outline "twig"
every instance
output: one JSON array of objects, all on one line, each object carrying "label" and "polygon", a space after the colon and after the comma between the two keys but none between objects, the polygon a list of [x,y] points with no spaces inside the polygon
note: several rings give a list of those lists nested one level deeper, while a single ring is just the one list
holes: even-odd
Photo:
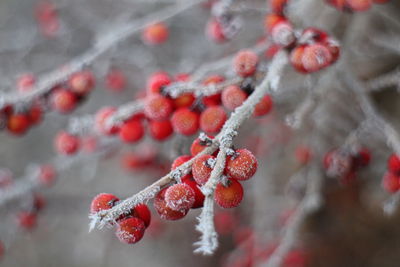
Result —
[{"label": "twig", "polygon": [[378,91],[378,90],[392,86],[396,86],[399,87],[400,85],[400,69],[396,67],[396,69],[388,73],[379,76],[375,78],[371,79],[366,82],[366,87],[368,91]]}]

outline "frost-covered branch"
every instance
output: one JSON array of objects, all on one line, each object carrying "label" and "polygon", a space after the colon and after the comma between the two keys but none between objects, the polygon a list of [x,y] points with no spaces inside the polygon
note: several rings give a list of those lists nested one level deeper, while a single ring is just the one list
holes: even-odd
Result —
[{"label": "frost-covered branch", "polygon": [[396,86],[399,87],[400,85],[400,69],[396,67],[396,69],[388,73],[379,76],[375,78],[371,79],[366,82],[366,86],[369,92],[370,91],[375,91],[392,86]]}]

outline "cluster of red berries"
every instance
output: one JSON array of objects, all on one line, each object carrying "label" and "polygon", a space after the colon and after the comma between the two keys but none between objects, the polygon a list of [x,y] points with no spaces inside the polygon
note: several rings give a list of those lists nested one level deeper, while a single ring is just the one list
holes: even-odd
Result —
[{"label": "cluster of red berries", "polygon": [[283,14],[284,8],[286,1],[280,1],[281,5],[275,5],[272,9],[276,13],[268,14],[265,19],[265,27],[267,32],[275,43],[290,51],[290,61],[293,67],[298,71],[302,73],[310,73],[318,71],[336,62],[340,53],[339,44],[325,32],[316,28],[308,28],[303,31],[300,36],[296,36],[295,32],[292,25]]},{"label": "cluster of red berries", "polygon": [[[45,95],[40,96],[32,101],[32,103],[27,107],[25,104],[7,105],[0,110],[0,124],[4,127],[6,127],[9,132],[15,135],[24,135],[29,129],[29,128],[37,124],[41,121],[44,111],[50,109],[65,114],[74,110],[80,101],[81,103],[94,86],[94,78],[91,72],[87,71],[81,71],[71,75],[66,84],[57,85],[49,92]],[[35,77],[29,73],[20,77],[17,83],[17,88],[20,94],[28,93],[33,87],[35,83]]]},{"label": "cluster of red berries", "polygon": [[[123,243],[132,244],[136,243],[141,240],[144,235],[146,228],[150,225],[151,219],[151,213],[147,205],[143,204],[138,204],[128,213],[121,216],[116,220],[117,224],[117,228],[115,233],[118,239]],[[119,198],[111,194],[101,193],[94,198],[91,203],[90,210],[91,214],[94,214],[100,211],[109,209],[118,204]]]},{"label": "cluster of red berries", "polygon": [[323,164],[328,176],[335,177],[339,178],[340,182],[346,185],[354,182],[357,176],[357,171],[364,167],[368,166],[371,160],[371,152],[366,148],[362,148],[357,151],[353,152],[341,149],[335,149],[327,153],[324,158]]},{"label": "cluster of red berries", "polygon": [[349,12],[354,12],[365,11],[371,8],[373,4],[384,4],[390,1],[391,0],[326,0],[327,3],[333,6],[339,10]]},{"label": "cluster of red berries", "polygon": [[389,158],[387,162],[387,167],[388,171],[384,174],[382,181],[382,185],[385,190],[390,193],[394,193],[398,191],[400,188],[400,157],[396,154],[392,154]]}]

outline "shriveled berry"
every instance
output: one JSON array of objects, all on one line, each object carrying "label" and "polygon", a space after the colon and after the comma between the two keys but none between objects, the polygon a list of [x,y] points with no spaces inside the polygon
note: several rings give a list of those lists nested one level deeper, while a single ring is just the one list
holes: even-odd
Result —
[{"label": "shriveled berry", "polygon": [[117,237],[122,243],[131,244],[137,243],[137,242],[141,240],[144,235],[146,227],[145,228],[145,223],[140,219],[135,217],[132,217],[121,220],[117,225],[117,228],[115,233]]},{"label": "shriveled berry", "polygon": [[227,158],[226,163],[225,171],[228,176],[234,179],[241,180],[248,180],[256,173],[258,164],[255,156],[249,150],[245,149],[240,149],[235,151],[235,153]]},{"label": "shriveled berry", "polygon": [[28,130],[30,126],[30,122],[28,117],[26,114],[20,113],[16,113],[18,114],[13,114],[9,116],[7,123],[7,128],[9,132],[15,135],[21,135],[25,134]]},{"label": "shriveled berry", "polygon": [[161,141],[165,140],[171,136],[173,132],[173,128],[170,120],[166,120],[162,121],[150,121],[149,124],[149,132],[151,137],[156,140]]},{"label": "shriveled berry", "polygon": [[72,92],[64,88],[56,88],[51,94],[51,105],[52,109],[60,113],[69,113],[74,110],[77,104],[77,99],[76,95]]},{"label": "shriveled berry", "polygon": [[161,22],[160,22],[153,24],[146,27],[143,32],[142,37],[143,41],[147,44],[152,45],[158,45],[163,43],[168,40],[169,34],[169,30],[165,23]]},{"label": "shriveled berry", "polygon": [[200,116],[200,129],[207,133],[216,133],[220,131],[225,122],[227,118],[226,112],[224,110],[221,106],[210,106],[203,111]]},{"label": "shriveled berry", "polygon": [[155,120],[161,121],[167,119],[171,114],[173,110],[173,104],[171,100],[161,95],[157,94],[153,94],[146,97],[145,105],[144,110],[145,115],[150,119]]},{"label": "shriveled berry", "polygon": [[57,134],[54,145],[56,150],[59,154],[67,155],[71,155],[76,153],[80,147],[80,142],[79,138],[73,135],[63,131]]},{"label": "shriveled berry", "polygon": [[237,74],[243,77],[247,77],[253,75],[256,71],[257,66],[259,59],[257,54],[250,50],[242,50],[237,53],[235,57],[233,62],[234,70]]},{"label": "shriveled berry", "polygon": [[32,230],[37,224],[37,214],[32,212],[24,211],[17,213],[17,222],[19,226],[20,227],[26,230]]},{"label": "shriveled berry", "polygon": [[91,203],[90,209],[90,213],[94,214],[102,210],[107,210],[113,207],[119,200],[119,198],[118,198],[112,194],[105,193],[101,193],[94,197]]},{"label": "shriveled berry", "polygon": [[71,90],[74,93],[81,96],[87,95],[94,87],[95,83],[95,79],[93,73],[89,71],[85,70],[87,71],[82,71],[74,73],[69,79],[68,83]]},{"label": "shriveled berry", "polygon": [[384,175],[382,182],[382,185],[385,190],[389,193],[394,193],[398,191],[400,187],[400,177],[395,174],[388,172]]},{"label": "shriveled berry", "polygon": [[199,127],[199,114],[193,111],[192,111],[188,108],[180,108],[174,112],[171,118],[171,120],[172,126],[175,132],[187,136],[195,134],[198,131]]},{"label": "shriveled berry", "polygon": [[192,171],[193,177],[198,184],[200,185],[204,185],[208,180],[210,176],[215,163],[215,157],[210,155],[202,155],[194,160],[192,167]]},{"label": "shriveled berry", "polygon": [[159,192],[156,196],[154,200],[154,207],[162,219],[169,220],[177,220],[182,218],[188,213],[189,209],[185,210],[180,210],[178,211],[174,210],[167,206],[167,204],[165,200],[165,195],[167,188],[165,188]]},{"label": "shriveled berry", "polygon": [[237,107],[241,106],[244,101],[246,100],[247,96],[247,95],[239,86],[235,85],[231,85],[226,88],[222,93],[221,98],[223,106],[229,110],[233,110]]},{"label": "shriveled berry", "polygon": [[388,160],[387,167],[389,171],[397,175],[400,175],[400,157],[398,155],[394,154],[392,154],[389,158]]},{"label": "shriveled berry", "polygon": [[165,195],[165,200],[168,207],[172,209],[177,211],[186,210],[191,208],[195,201],[195,194],[192,189],[191,187],[184,183],[179,183],[181,184],[176,184],[171,186],[167,188]]},{"label": "shriveled berry", "polygon": [[106,135],[112,135],[118,133],[119,129],[120,128],[115,125],[111,125],[111,127],[109,127],[106,123],[108,118],[114,114],[117,110],[115,107],[103,107],[103,108],[99,110],[96,114],[95,119],[95,127],[98,132],[103,134]]},{"label": "shriveled berry", "polygon": [[191,175],[187,176],[189,177],[184,176],[186,177],[182,178],[182,183],[183,183],[189,186],[193,191],[195,195],[195,200],[191,208],[194,209],[203,207],[205,197],[203,193],[201,191],[198,185]]},{"label": "shriveled berry", "polygon": [[147,92],[152,93],[161,93],[161,89],[171,83],[171,78],[168,73],[160,71],[161,72],[156,72],[154,73],[148,78],[147,83]]},{"label": "shriveled berry", "polygon": [[143,138],[144,134],[144,129],[143,125],[141,121],[137,119],[131,119],[123,124],[121,127],[119,132],[119,136],[121,140],[127,143],[133,143],[137,142]]},{"label": "shriveled berry", "polygon": [[225,186],[223,183],[220,183],[216,186],[214,196],[215,201],[220,207],[225,208],[233,208],[238,206],[242,200],[243,198],[243,188],[241,184],[237,181],[234,179],[228,179]]},{"label": "shriveled berry", "polygon": [[111,91],[117,92],[121,92],[122,91],[126,88],[127,82],[126,76],[125,75],[121,70],[117,69],[111,69],[107,74],[105,78],[106,87]]}]

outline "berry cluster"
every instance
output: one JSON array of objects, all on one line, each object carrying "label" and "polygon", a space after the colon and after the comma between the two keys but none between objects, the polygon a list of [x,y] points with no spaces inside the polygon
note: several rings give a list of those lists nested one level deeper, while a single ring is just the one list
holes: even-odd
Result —
[{"label": "berry cluster", "polygon": [[[41,121],[44,112],[49,109],[64,114],[69,113],[75,109],[79,103],[83,101],[90,91],[93,89],[95,80],[93,74],[88,71],[81,71],[71,75],[66,84],[60,84],[53,87],[49,92],[34,99],[28,106],[23,103],[12,105],[7,105],[0,110],[0,125],[7,128],[7,129],[11,134],[20,136],[26,133],[29,129],[31,127],[37,124]],[[35,77],[30,74],[25,74],[18,79],[17,84],[18,92],[22,95],[31,91],[35,84]]]},{"label": "berry cluster", "polygon": [[394,193],[398,191],[400,188],[400,158],[397,154],[392,154],[389,158],[387,162],[387,167],[388,171],[384,174],[382,181],[382,185],[385,190],[390,193]]},{"label": "berry cluster", "polygon": [[362,148],[357,151],[350,151],[342,149],[335,149],[327,153],[326,154],[323,161],[323,164],[328,176],[333,177],[339,178],[340,182],[344,184],[350,184],[354,182],[357,176],[356,175],[358,170],[369,165],[371,158],[371,152],[366,148]]},{"label": "berry cluster", "polygon": [[371,8],[373,4],[384,4],[390,1],[391,0],[326,0],[326,2],[339,10],[347,12],[356,12],[365,11]]}]

